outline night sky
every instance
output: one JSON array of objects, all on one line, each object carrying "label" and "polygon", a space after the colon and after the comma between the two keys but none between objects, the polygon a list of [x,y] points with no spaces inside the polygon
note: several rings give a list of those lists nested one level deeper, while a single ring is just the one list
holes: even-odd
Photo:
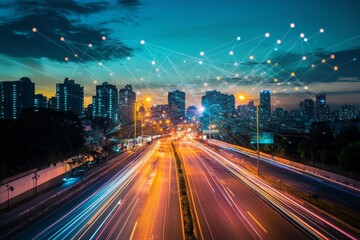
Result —
[{"label": "night sky", "polygon": [[[199,105],[201,96],[208,90],[216,90],[237,95],[237,104],[243,104],[251,99],[258,101],[259,90],[271,89],[273,107],[297,108],[298,102],[305,98],[313,98],[316,93],[326,93],[329,103],[334,109],[345,103],[360,105],[360,1],[310,0],[275,1],[213,0],[181,1],[149,0],[87,1],[64,0],[8,1],[0,1],[0,81],[17,80],[24,76],[29,76],[36,85],[36,93],[42,93],[49,97],[55,96],[55,85],[68,77],[85,86],[85,105],[91,103],[91,96],[95,95],[95,85],[104,82],[108,82],[120,88],[127,84],[132,84],[141,99],[151,95],[155,103],[166,103],[168,91],[178,89],[187,92],[187,105]],[[239,95],[246,97],[243,101],[238,100]]]}]

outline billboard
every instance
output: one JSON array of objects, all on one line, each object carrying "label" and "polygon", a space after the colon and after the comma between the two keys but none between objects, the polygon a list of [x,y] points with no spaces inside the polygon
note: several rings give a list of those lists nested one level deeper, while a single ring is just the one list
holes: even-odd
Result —
[{"label": "billboard", "polygon": [[[260,133],[259,131],[259,144],[274,144],[274,135],[272,133],[262,132]],[[251,140],[251,144],[256,144],[257,142],[257,136],[256,132],[254,133],[252,133]]]}]

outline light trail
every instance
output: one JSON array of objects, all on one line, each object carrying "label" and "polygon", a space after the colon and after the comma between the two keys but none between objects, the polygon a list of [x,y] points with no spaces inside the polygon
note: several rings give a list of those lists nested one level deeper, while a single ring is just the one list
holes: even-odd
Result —
[{"label": "light trail", "polygon": [[240,180],[267,202],[282,213],[299,226],[305,230],[314,237],[321,239],[338,239],[324,227],[330,229],[334,229],[338,234],[342,235],[341,239],[356,239],[356,238],[317,214],[308,209],[262,181],[242,168],[236,165],[218,153],[194,141],[191,142],[200,149],[209,154],[209,155]]}]

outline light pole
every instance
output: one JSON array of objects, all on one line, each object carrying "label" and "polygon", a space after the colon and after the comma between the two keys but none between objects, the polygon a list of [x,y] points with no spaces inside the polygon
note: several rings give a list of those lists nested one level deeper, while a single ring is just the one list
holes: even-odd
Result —
[{"label": "light pole", "polygon": [[9,197],[10,193],[9,195],[10,191],[13,191],[14,189],[15,188],[9,185],[6,185],[7,190],[8,194],[6,195],[8,195],[7,202],[7,207],[9,211],[10,203],[10,199]]},{"label": "light pole", "polygon": [[36,180],[35,181],[35,198],[37,195],[37,181],[40,176],[41,175],[38,175],[35,171],[35,175],[32,179]]},{"label": "light pole", "polygon": [[261,174],[260,173],[260,169],[259,152],[259,124],[258,120],[259,116],[259,107],[257,104],[256,109],[256,127],[257,131],[256,136],[257,134],[256,138],[257,144],[257,175]]}]

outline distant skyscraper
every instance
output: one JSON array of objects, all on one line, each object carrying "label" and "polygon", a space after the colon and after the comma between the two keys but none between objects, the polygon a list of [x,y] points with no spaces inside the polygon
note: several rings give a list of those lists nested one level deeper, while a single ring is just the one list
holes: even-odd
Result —
[{"label": "distant skyscraper", "polygon": [[328,119],[327,115],[328,110],[329,110],[327,105],[326,104],[326,94],[317,94],[316,97],[316,120],[319,121],[327,121]]},{"label": "distant skyscraper", "polygon": [[24,77],[17,81],[10,81],[0,82],[0,119],[16,119],[21,111],[25,108],[34,107],[35,84],[31,82],[30,78]]},{"label": "distant skyscraper", "polygon": [[83,87],[78,84],[77,84],[72,80],[65,78],[64,83],[60,83],[56,84],[56,109],[59,111],[70,111],[79,116],[83,116],[84,106],[84,91]]},{"label": "distant skyscraper", "polygon": [[300,102],[299,107],[300,114],[302,118],[306,121],[310,121],[315,119],[315,105],[313,100],[309,99],[305,99],[304,101]]},{"label": "distant skyscraper", "polygon": [[48,100],[47,107],[50,109],[56,110],[56,105],[57,107],[56,101],[56,97],[50,97]]},{"label": "distant skyscraper", "polygon": [[171,92],[168,93],[168,104],[170,109],[172,109],[172,106],[176,106],[175,111],[176,112],[171,112],[169,113],[174,123],[176,123],[180,121],[182,117],[184,120],[185,116],[185,93],[178,90],[175,91]]},{"label": "distant skyscraper", "polygon": [[348,105],[346,104],[342,106],[339,116],[340,120],[349,121],[356,118],[355,110],[355,106],[353,105]]},{"label": "distant skyscraper", "polygon": [[107,84],[109,83],[105,82],[101,85],[97,85],[96,88],[96,96],[93,96],[92,103],[93,107],[92,108],[92,116],[95,117],[99,117],[108,118],[112,120],[114,122],[118,122],[118,93],[117,89],[115,85]]},{"label": "distant skyscraper", "polygon": [[271,92],[268,90],[263,90],[261,91],[260,92],[260,96],[259,115],[259,119],[263,121],[266,121],[270,119],[271,115]]},{"label": "distant skyscraper", "polygon": [[42,94],[36,94],[34,98],[34,107],[37,108],[47,108],[47,97]]},{"label": "distant skyscraper", "polygon": [[136,93],[132,90],[132,86],[127,84],[124,88],[119,90],[119,119],[122,125],[130,125],[134,124],[134,111],[136,99]]},{"label": "distant skyscraper", "polygon": [[235,99],[234,95],[222,94],[222,93],[215,90],[213,91],[207,91],[204,96],[203,95],[201,99],[203,108],[204,108],[202,121],[204,126],[204,128],[208,128],[210,124],[215,121],[219,120],[226,117],[231,113],[235,112]]}]

